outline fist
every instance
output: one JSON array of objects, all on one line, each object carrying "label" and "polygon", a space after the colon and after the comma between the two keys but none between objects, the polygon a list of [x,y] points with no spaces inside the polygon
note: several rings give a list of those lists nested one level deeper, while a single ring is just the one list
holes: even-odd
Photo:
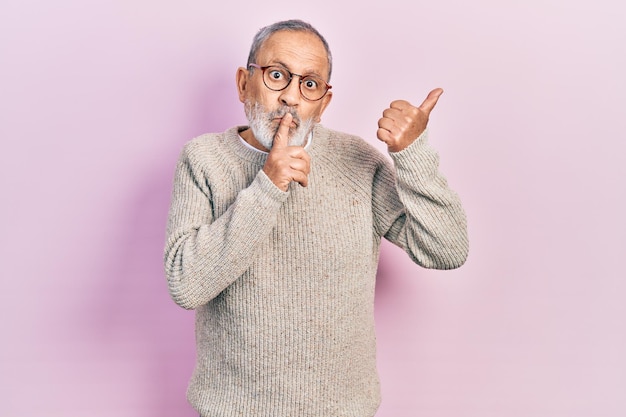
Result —
[{"label": "fist", "polygon": [[418,107],[413,106],[409,102],[402,100],[393,101],[387,109],[383,111],[383,116],[378,122],[378,127],[377,135],[378,139],[386,143],[390,152],[397,152],[403,150],[419,137],[426,128],[430,114],[443,91],[440,87],[431,91],[422,104]]}]

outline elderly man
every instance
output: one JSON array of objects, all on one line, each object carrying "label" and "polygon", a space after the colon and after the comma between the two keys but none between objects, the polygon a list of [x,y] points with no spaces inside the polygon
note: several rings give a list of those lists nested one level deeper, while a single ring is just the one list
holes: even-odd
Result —
[{"label": "elderly man", "polygon": [[405,250],[415,263],[427,268],[449,269],[459,267],[466,259],[468,247],[465,216],[459,200],[438,171],[438,156],[426,142],[426,122],[442,91],[434,89],[418,108],[405,101],[394,101],[378,122],[377,137],[387,144],[392,162],[358,137],[334,131],[318,124],[332,97],[330,81],[332,61],[327,41],[310,25],[298,20],[279,22],[260,30],[254,39],[246,67],[237,69],[236,85],[250,125],[198,137],[185,146],[177,166],[167,232],[165,263],[170,295],[182,307],[196,310],[197,364],[188,389],[188,400],[202,416],[220,417],[373,416],[380,404],[379,385],[375,362],[374,293],[380,241],[384,237]]}]

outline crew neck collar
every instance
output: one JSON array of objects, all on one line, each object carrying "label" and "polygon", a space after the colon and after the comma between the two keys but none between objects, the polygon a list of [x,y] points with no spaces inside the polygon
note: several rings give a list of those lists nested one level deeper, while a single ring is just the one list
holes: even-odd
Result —
[{"label": "crew neck collar", "polygon": [[[259,152],[267,155],[270,152],[261,150],[253,146],[244,139],[241,135],[242,130],[238,130],[238,135],[240,140],[244,146],[256,152]],[[308,151],[311,147],[312,145],[313,135],[313,131],[311,131],[308,136],[307,142],[305,146],[304,145],[304,149]]]},{"label": "crew neck collar", "polygon": [[[267,158],[268,153],[252,147],[242,139],[240,133],[250,127],[244,125],[233,127],[224,132],[224,140],[233,153],[245,160],[263,166]],[[324,148],[329,135],[329,130],[317,123],[311,132],[311,136],[305,147],[306,151],[311,155],[315,155],[319,150]]]}]

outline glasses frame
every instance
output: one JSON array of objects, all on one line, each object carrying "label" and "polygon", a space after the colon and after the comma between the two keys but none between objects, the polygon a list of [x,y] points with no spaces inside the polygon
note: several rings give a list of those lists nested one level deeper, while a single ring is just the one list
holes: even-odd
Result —
[{"label": "glasses frame", "polygon": [[[309,75],[303,75],[290,72],[289,70],[279,65],[275,65],[261,66],[255,63],[251,63],[247,66],[250,68],[251,67],[259,69],[262,71],[262,79],[265,86],[272,91],[281,91],[286,89],[291,83],[294,77],[295,76],[299,77],[299,90],[300,94],[305,100],[310,101],[318,101],[325,97],[328,92],[332,87],[332,86],[322,79],[315,76]],[[276,67],[284,69],[289,75],[289,79],[285,87],[279,89],[275,89],[268,86],[265,80],[265,73],[267,69],[272,67]],[[311,99],[305,96],[302,90],[302,86],[303,78],[307,77],[311,77],[320,80],[326,86],[326,90],[322,96],[316,99]]]}]

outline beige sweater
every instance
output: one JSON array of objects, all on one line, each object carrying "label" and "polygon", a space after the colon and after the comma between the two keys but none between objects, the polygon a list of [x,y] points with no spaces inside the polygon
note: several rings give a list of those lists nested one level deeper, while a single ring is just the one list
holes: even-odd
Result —
[{"label": "beige sweater", "polygon": [[182,307],[196,310],[197,364],[187,392],[190,403],[205,417],[373,417],[381,400],[375,359],[374,292],[380,240],[383,236],[404,249],[415,262],[427,268],[450,269],[462,265],[468,253],[465,217],[459,200],[438,171],[438,156],[428,144],[425,133],[406,149],[391,155],[394,164],[361,139],[317,125],[310,148],[311,168],[308,188],[292,183],[287,193],[278,189],[261,170],[267,155],[242,145],[235,127],[223,133],[199,136],[185,146],[177,167],[167,232],[165,267],[171,297]]}]

